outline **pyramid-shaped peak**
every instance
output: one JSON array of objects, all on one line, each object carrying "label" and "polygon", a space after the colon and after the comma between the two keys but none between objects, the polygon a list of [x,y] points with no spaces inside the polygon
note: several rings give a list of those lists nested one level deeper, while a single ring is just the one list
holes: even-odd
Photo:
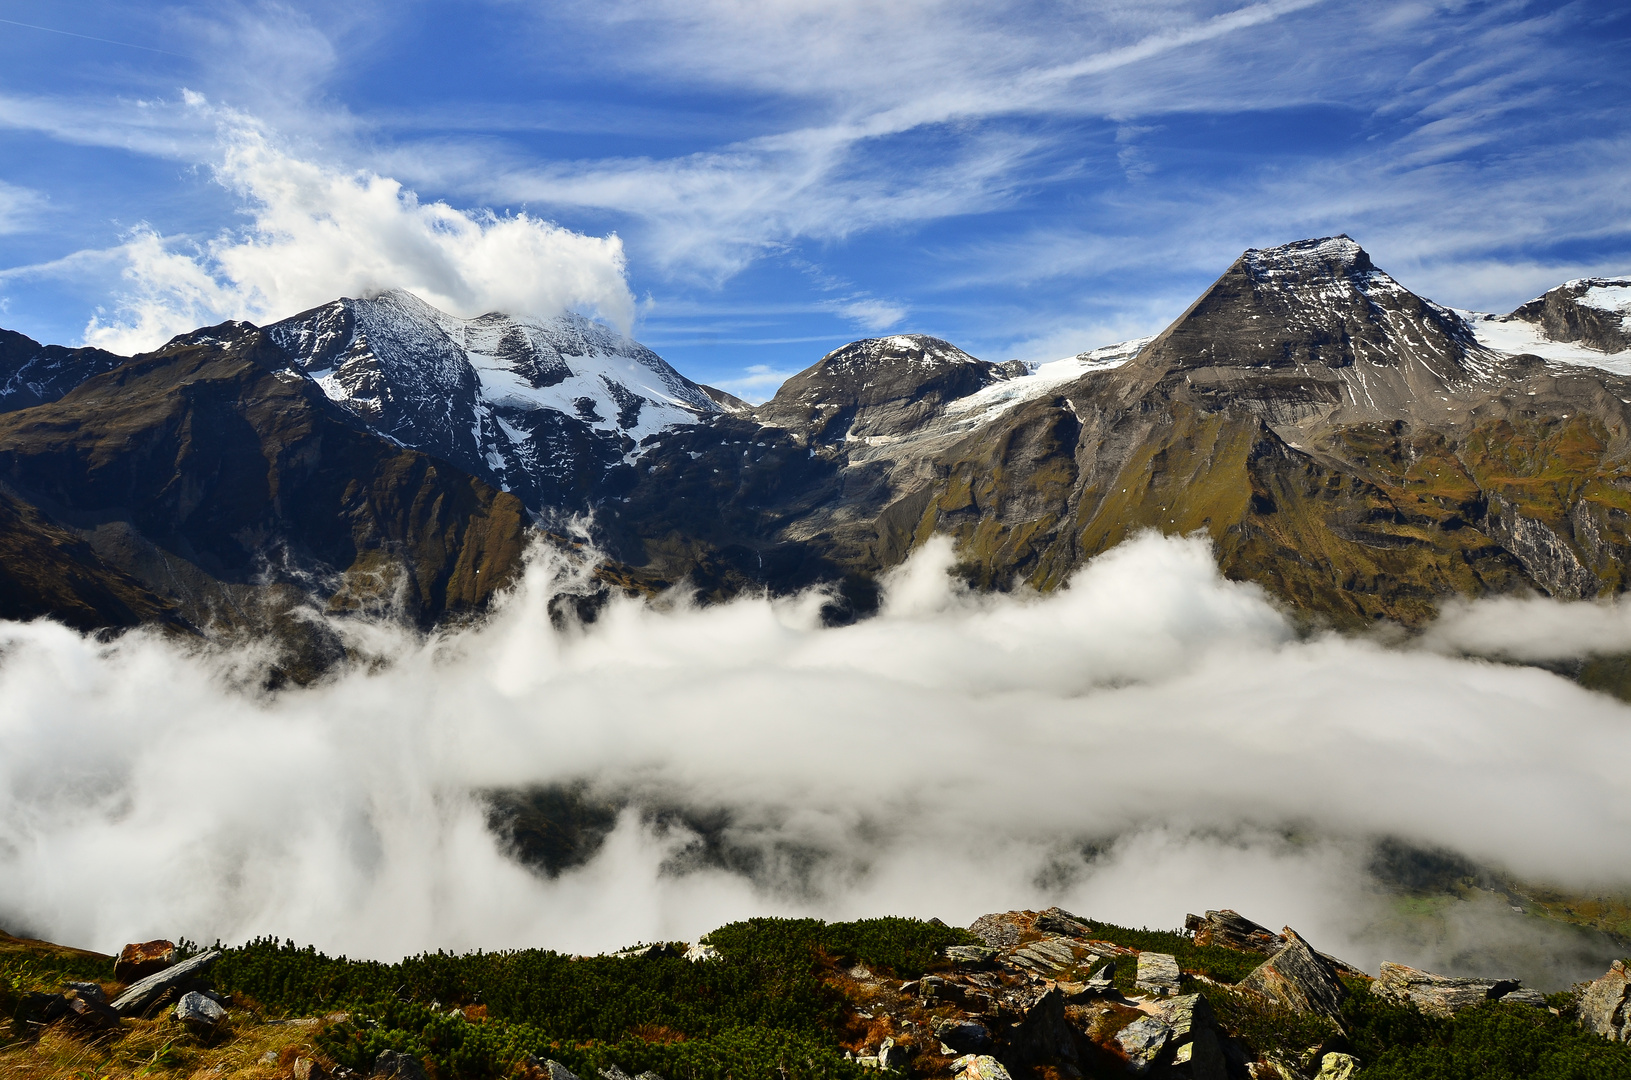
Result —
[{"label": "pyramid-shaped peak", "polygon": [[1376,269],[1367,252],[1345,233],[1330,237],[1306,239],[1274,247],[1247,250],[1239,260],[1245,269],[1260,280],[1281,277],[1310,278],[1332,278],[1372,272]]}]

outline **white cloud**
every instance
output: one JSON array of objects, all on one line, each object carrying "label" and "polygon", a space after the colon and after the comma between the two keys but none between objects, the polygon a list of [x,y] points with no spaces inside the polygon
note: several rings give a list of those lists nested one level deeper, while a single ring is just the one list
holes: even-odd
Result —
[{"label": "white cloud", "polygon": [[240,196],[252,224],[203,241],[163,237],[148,227],[136,230],[119,250],[129,287],[110,318],[93,317],[85,332],[85,342],[120,352],[153,348],[175,333],[229,318],[265,322],[336,298],[401,287],[445,310],[468,316],[491,310],[547,315],[570,309],[601,315],[627,333],[633,320],[634,301],[625,281],[625,257],[618,237],[588,237],[525,214],[504,216],[456,209],[443,202],[424,203],[395,180],[370,173],[346,173],[284,152],[265,131],[239,114],[223,113],[221,160],[215,169],[216,180]]},{"label": "white cloud", "polygon": [[755,364],[745,368],[742,375],[730,379],[719,381],[716,386],[754,404],[759,404],[771,397],[780,386],[797,372],[776,370],[767,365]]},{"label": "white cloud", "polygon": [[868,297],[846,299],[835,303],[832,308],[859,327],[872,332],[880,332],[898,324],[907,316],[908,310],[905,305]]},{"label": "white cloud", "polygon": [[0,234],[28,231],[35,229],[38,218],[48,202],[40,192],[0,181]]},{"label": "white cloud", "polygon": [[[952,585],[950,546],[937,540],[891,578],[881,615],[845,629],[820,628],[820,596],[661,608],[619,598],[591,627],[559,633],[550,625],[545,565],[484,625],[422,639],[390,627],[339,626],[390,663],[307,690],[253,694],[255,653],[204,654],[143,633],[106,644],[45,623],[0,624],[0,924],[99,949],[161,934],[233,940],[267,932],[358,955],[393,957],[427,948],[534,945],[581,951],[686,937],[745,914],[914,914],[964,922],[985,911],[1052,903],[1133,925],[1175,926],[1187,910],[1231,906],[1273,926],[1294,922],[1324,948],[1356,961],[1442,962],[1434,945],[1387,933],[1365,875],[1368,839],[1390,835],[1582,888],[1624,887],[1631,862],[1631,711],[1547,673],[1334,636],[1303,639],[1257,588],[1220,579],[1206,543],[1145,536],[1096,559],[1052,597],[974,595]],[[631,813],[588,866],[545,881],[509,863],[485,828],[476,789],[581,780],[638,804],[727,811],[726,843],[766,855],[761,874],[662,869],[690,834],[658,830]],[[790,849],[810,856],[804,876],[776,856]]]}]

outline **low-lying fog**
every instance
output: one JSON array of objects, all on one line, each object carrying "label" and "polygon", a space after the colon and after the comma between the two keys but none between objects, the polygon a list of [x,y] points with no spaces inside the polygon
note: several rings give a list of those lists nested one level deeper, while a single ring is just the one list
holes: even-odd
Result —
[{"label": "low-lying fog", "polygon": [[[1524,976],[1549,988],[1601,973],[1616,946],[1515,911],[1493,892],[1423,920],[1371,876],[1376,840],[1451,852],[1520,877],[1587,891],[1631,885],[1631,709],[1539,669],[1461,657],[1462,652],[1542,660],[1631,647],[1631,620],[1615,606],[1502,601],[1460,606],[1409,646],[1328,634],[1304,638],[1258,589],[1220,579],[1205,542],[1149,535],[1101,556],[1050,598],[967,594],[954,583],[949,546],[932,544],[889,580],[882,614],[851,627],[822,629],[819,595],[702,607],[617,600],[588,628],[553,630],[545,605],[566,571],[541,555],[516,593],[481,626],[425,638],[380,625],[349,624],[356,644],[389,660],[315,687],[270,694],[244,689],[252,653],[190,650],[143,632],[104,644],[48,623],[0,624],[0,927],[104,951],[157,935],[234,942],[265,933],[388,960],[420,950],[541,946],[587,953],[657,939],[691,939],[721,923],[755,914],[916,915],[962,924],[987,911],[1052,905],[1119,924],[1177,927],[1187,912],[1228,906],[1272,927],[1293,924],[1319,947],[1374,971],[1379,959]],[[489,830],[484,790],[577,782],[629,808],[589,862],[550,878],[519,865]],[[697,837],[652,806],[712,811],[732,849],[760,853],[752,874],[677,856]]]}]

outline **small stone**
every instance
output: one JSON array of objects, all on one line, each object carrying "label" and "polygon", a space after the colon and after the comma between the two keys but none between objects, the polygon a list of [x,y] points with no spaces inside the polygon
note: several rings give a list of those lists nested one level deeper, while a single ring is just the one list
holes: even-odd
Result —
[{"label": "small stone", "polygon": [[892,1037],[886,1037],[879,1047],[877,1057],[880,1067],[887,1070],[896,1071],[904,1071],[911,1057],[909,1049],[905,1046],[897,1043]]},{"label": "small stone", "polygon": [[398,1080],[427,1080],[425,1069],[417,1057],[405,1052],[393,1050],[383,1050],[376,1059],[371,1074],[377,1077],[394,1077]]},{"label": "small stone", "polygon": [[76,992],[73,996],[66,999],[67,1013],[79,1027],[96,1031],[107,1030],[117,1026],[121,1018],[119,1013],[114,1010],[103,1000],[80,995]]},{"label": "small stone", "polygon": [[310,1058],[296,1058],[293,1068],[293,1080],[326,1080],[327,1074],[320,1064]]},{"label": "small stone", "polygon": [[538,1070],[544,1074],[550,1080],[579,1080],[575,1073],[559,1062],[552,1059],[542,1059],[534,1056],[528,1058],[527,1063],[528,1067]]},{"label": "small stone", "polygon": [[1138,1076],[1148,1072],[1171,1039],[1172,1029],[1167,1023],[1157,1017],[1147,1016],[1130,1024],[1117,1033],[1116,1040],[1128,1060],[1128,1070]]},{"label": "small stone", "polygon": [[146,942],[125,945],[115,962],[114,973],[115,980],[122,983],[132,983],[158,973],[174,965],[176,961],[176,946],[172,942],[160,939]]},{"label": "small stone", "polygon": [[989,1050],[992,1044],[991,1032],[981,1022],[969,1020],[958,1021],[943,1020],[935,1023],[936,1033],[943,1044],[950,1047],[957,1055],[977,1054]]},{"label": "small stone", "polygon": [[65,989],[74,991],[78,997],[103,1003],[108,1001],[105,990],[97,983],[72,981],[63,984]]},{"label": "small stone", "polygon": [[970,1054],[957,1058],[952,1064],[952,1074],[963,1080],[1013,1080],[1005,1067],[993,1057],[986,1055],[974,1055]]},{"label": "small stone", "polygon": [[1142,952],[1138,956],[1136,983],[1138,989],[1161,995],[1176,994],[1180,988],[1180,971],[1175,957],[1169,954]]},{"label": "small stone", "polygon": [[1315,1080],[1353,1080],[1359,1070],[1359,1063],[1354,1057],[1345,1053],[1331,1052],[1325,1054],[1321,1060],[1320,1068]]},{"label": "small stone", "polygon": [[261,1064],[276,1064],[278,1060],[278,1054],[276,1051],[268,1050],[258,1059]]},{"label": "small stone", "polygon": [[211,1031],[226,1017],[226,1010],[212,998],[200,992],[193,991],[182,995],[172,1014],[174,1019],[186,1025],[190,1029],[199,1033]]}]

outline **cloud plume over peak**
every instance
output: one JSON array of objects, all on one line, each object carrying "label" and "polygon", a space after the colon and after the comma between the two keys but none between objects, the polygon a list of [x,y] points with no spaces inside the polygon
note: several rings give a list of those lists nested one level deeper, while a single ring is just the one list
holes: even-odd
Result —
[{"label": "cloud plume over peak", "polygon": [[105,255],[123,262],[126,286],[112,314],[93,317],[84,334],[87,343],[123,353],[153,348],[174,334],[230,318],[263,323],[341,297],[404,287],[439,308],[467,316],[494,310],[547,316],[571,309],[599,315],[627,333],[636,307],[625,278],[625,258],[619,238],[586,236],[529,215],[459,210],[442,201],[424,202],[394,179],[369,172],[345,172],[292,154],[250,117],[211,106],[194,94],[188,104],[220,117],[220,157],[214,168],[215,180],[239,196],[250,224],[201,241],[162,236],[146,225],[133,231],[121,247]]},{"label": "cloud plume over peak", "polygon": [[[1131,924],[1176,925],[1188,908],[1233,906],[1274,925],[1291,921],[1354,961],[1422,960],[1429,950],[1378,941],[1373,927],[1384,912],[1364,869],[1376,838],[1451,851],[1519,874],[1585,887],[1631,864],[1631,801],[1621,781],[1631,757],[1631,711],[1550,674],[1339,637],[1301,638],[1256,588],[1219,579],[1204,542],[1144,536],[1098,558],[1058,595],[994,597],[956,587],[950,547],[935,542],[891,578],[881,615],[848,628],[822,628],[819,594],[700,607],[617,600],[592,626],[556,631],[545,610],[559,572],[542,556],[518,591],[482,626],[419,639],[386,626],[355,626],[388,665],[271,697],[233,689],[252,654],[188,651],[144,633],[106,645],[45,623],[4,626],[0,687],[0,925],[105,948],[158,933],[234,939],[271,932],[359,955],[395,956],[425,948],[536,945],[582,950],[685,937],[749,913],[914,914],[965,922],[984,911],[1053,903]],[[551,878],[524,870],[489,829],[484,792],[569,786],[624,809],[592,858]],[[707,860],[696,821],[714,821],[712,842],[737,856]]]}]

